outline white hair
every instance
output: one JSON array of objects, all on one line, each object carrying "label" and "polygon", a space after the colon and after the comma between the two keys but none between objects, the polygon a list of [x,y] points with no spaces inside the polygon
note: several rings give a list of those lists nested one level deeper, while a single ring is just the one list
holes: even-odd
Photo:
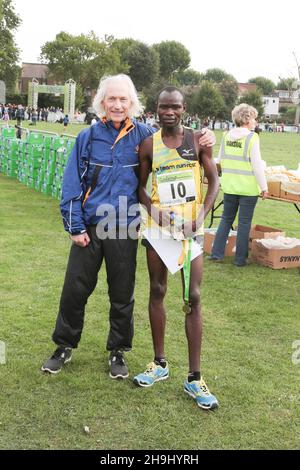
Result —
[{"label": "white hair", "polygon": [[258,111],[254,107],[249,105],[246,103],[240,103],[242,104],[236,106],[232,111],[232,119],[238,127],[246,125],[250,123],[251,119],[256,119],[258,115]]},{"label": "white hair", "polygon": [[140,101],[135,87],[130,77],[124,74],[120,74],[112,76],[103,76],[100,81],[96,96],[93,101],[93,107],[99,117],[105,116],[105,111],[103,105],[103,101],[106,95],[107,89],[109,84],[113,82],[122,82],[126,84],[128,88],[129,96],[131,101],[131,105],[128,112],[128,117],[139,116],[143,111],[143,107]]}]

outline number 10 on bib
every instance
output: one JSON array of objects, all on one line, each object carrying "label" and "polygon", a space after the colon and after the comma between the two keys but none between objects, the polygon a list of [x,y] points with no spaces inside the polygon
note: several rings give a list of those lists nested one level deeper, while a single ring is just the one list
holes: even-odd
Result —
[{"label": "number 10 on bib", "polygon": [[196,192],[195,181],[193,171],[184,171],[180,172],[176,172],[161,174],[157,174],[158,192],[161,206],[172,206],[182,204],[184,204],[188,202],[195,201],[196,197]]}]

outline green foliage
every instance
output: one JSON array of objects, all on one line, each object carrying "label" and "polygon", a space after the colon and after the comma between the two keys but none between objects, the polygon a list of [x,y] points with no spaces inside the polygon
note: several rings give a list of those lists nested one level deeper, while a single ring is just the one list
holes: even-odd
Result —
[{"label": "green foliage", "polygon": [[277,89],[280,90],[291,90],[294,82],[298,79],[294,78],[281,78],[277,85]]},{"label": "green foliage", "polygon": [[156,80],[153,84],[143,90],[143,94],[145,98],[146,106],[145,108],[147,111],[156,112],[157,106],[157,98],[159,93],[161,89],[163,89],[166,84],[167,83],[161,78]]},{"label": "green foliage", "polygon": [[296,110],[296,106],[291,106],[293,107],[284,107],[280,108],[280,119],[287,124],[289,124],[293,125],[295,121]]},{"label": "green foliage", "polygon": [[220,83],[224,81],[224,80],[228,81],[233,81],[236,79],[230,74],[229,74],[223,70],[218,68],[211,68],[213,69],[208,69],[203,76],[203,80],[208,81],[215,83]]},{"label": "green foliage", "polygon": [[153,46],[158,53],[160,58],[160,75],[164,80],[170,84],[172,84],[174,79],[175,79],[176,73],[183,71],[189,66],[190,62],[190,54],[184,45],[179,42],[175,41],[164,41]]},{"label": "green foliage", "polygon": [[13,93],[15,92],[16,85],[16,81],[20,71],[20,68],[16,65],[19,58],[19,51],[15,43],[13,34],[20,24],[21,20],[15,12],[12,0],[1,0],[0,5],[0,80],[2,80],[6,83],[7,91]]},{"label": "green foliage", "polygon": [[257,91],[250,91],[242,96],[239,101],[240,105],[242,103],[246,103],[254,107],[258,112],[258,117],[260,117],[263,115],[264,111],[261,92]]},{"label": "green foliage", "polygon": [[276,87],[275,83],[271,80],[267,78],[260,76],[259,76],[249,80],[248,83],[252,83],[257,85],[257,89],[261,92],[262,95],[267,96],[271,95]]},{"label": "green foliage", "polygon": [[235,78],[230,74],[221,69],[217,68],[213,68],[207,70],[203,77],[203,79],[214,84],[221,94],[224,101],[224,106],[218,114],[218,117],[222,119],[230,119],[231,116],[231,112],[237,101],[238,95],[238,84]]},{"label": "green foliage", "polygon": [[226,119],[231,119],[231,112],[234,107],[236,104],[238,96],[238,84],[236,80],[228,78],[223,80],[219,83],[218,88],[223,98],[225,106],[224,105],[224,110],[223,115],[220,116],[221,118]]},{"label": "green foliage", "polygon": [[203,79],[203,74],[202,74],[197,71],[190,68],[186,69],[186,70],[176,73],[175,78],[180,86],[193,86],[200,85],[200,84]]},{"label": "green foliage", "polygon": [[41,49],[41,59],[48,65],[50,73],[58,80],[64,82],[70,78],[74,80],[84,88],[97,88],[100,79],[103,75],[116,73],[125,70],[116,47],[112,47],[111,38],[107,36],[104,41],[100,41],[92,31],[86,35],[82,34],[77,37],[65,32],[60,32],[56,37],[54,41],[46,42]]},{"label": "green foliage", "polygon": [[15,103],[25,105],[27,105],[28,96],[26,94],[22,94],[10,93],[11,94],[6,94],[6,102],[9,103]]},{"label": "green foliage", "polygon": [[188,107],[187,111],[194,114],[198,114],[199,118],[213,117],[218,118],[222,116],[224,112],[225,104],[224,100],[217,86],[212,83],[208,81],[204,81],[201,85],[200,89],[191,95],[188,100]]},{"label": "green foliage", "polygon": [[86,110],[89,106],[90,105],[89,101],[90,97],[87,96],[81,84],[79,83],[77,84],[76,85],[76,96],[75,107],[80,110],[82,109]]},{"label": "green foliage", "polygon": [[127,65],[128,73],[133,81],[138,91],[140,91],[144,88],[151,85],[157,78],[159,71],[159,53],[152,47],[150,47],[144,43],[133,39],[121,39],[114,41],[113,46],[116,47],[120,55],[122,62]]}]

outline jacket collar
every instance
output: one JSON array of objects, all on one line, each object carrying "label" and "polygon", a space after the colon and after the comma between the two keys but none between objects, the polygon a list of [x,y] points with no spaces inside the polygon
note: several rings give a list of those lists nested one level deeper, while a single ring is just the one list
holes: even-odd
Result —
[{"label": "jacket collar", "polygon": [[[122,123],[120,128],[119,133],[112,147],[111,146],[112,150],[118,142],[135,128],[135,125],[133,121],[128,117]],[[114,127],[112,121],[108,121],[106,117],[103,117],[101,121],[103,121],[101,122],[107,126],[109,126]]]}]

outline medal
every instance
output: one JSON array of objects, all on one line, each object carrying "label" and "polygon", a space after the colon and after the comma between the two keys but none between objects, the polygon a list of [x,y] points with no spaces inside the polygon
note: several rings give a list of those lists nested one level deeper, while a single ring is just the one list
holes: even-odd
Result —
[{"label": "medal", "polygon": [[184,304],[182,309],[185,314],[190,314],[191,312],[191,307],[189,303],[186,303]]}]

